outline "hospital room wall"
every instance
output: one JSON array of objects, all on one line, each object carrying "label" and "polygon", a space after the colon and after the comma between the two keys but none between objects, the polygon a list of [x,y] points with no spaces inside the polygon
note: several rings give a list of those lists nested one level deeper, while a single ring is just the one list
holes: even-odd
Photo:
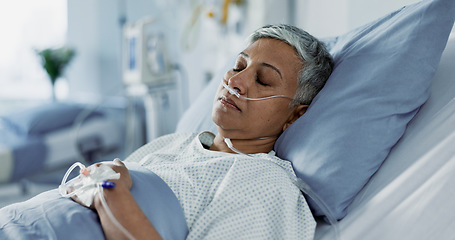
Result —
[{"label": "hospital room wall", "polygon": [[77,55],[68,70],[67,75],[70,92],[69,93],[69,98],[79,100],[98,101],[107,95],[112,95],[117,91],[122,92],[121,79],[121,48],[119,47],[121,42],[121,29],[118,20],[119,5],[107,0],[68,0],[68,22],[67,43],[76,49]]},{"label": "hospital room wall", "polygon": [[[156,16],[160,15],[161,9],[157,6],[156,1],[140,0],[68,0],[68,28],[67,39],[68,45],[75,47],[77,51],[77,56],[69,69],[67,74],[70,81],[71,94],[73,98],[96,98],[108,95],[123,94],[124,87],[122,83],[122,29],[125,22],[134,22],[145,16]],[[172,19],[169,18],[164,21],[167,25]],[[176,36],[170,36],[171,40]]]},{"label": "hospital room wall", "polygon": [[[125,92],[125,86],[122,81],[122,34],[123,24],[127,22],[131,23],[143,17],[148,16],[156,17],[163,13],[163,7],[168,8],[167,3],[176,3],[174,1],[125,0],[68,0],[68,25],[67,40],[68,44],[76,49],[77,55],[66,73],[70,90],[69,95],[70,100],[82,101],[97,104],[101,103],[116,102],[122,106],[126,103]],[[174,130],[178,118],[172,114],[179,111],[167,111],[172,116],[167,116],[170,121],[163,121],[162,129],[166,132]],[[168,27],[167,38],[172,42],[178,39],[171,25],[176,23],[169,17],[163,20]],[[174,90],[168,98],[173,102],[179,94]],[[172,60],[177,58],[172,48],[169,52]],[[177,105],[172,102],[171,106]]]},{"label": "hospital room wall", "polygon": [[330,37],[340,35],[357,27],[361,26],[370,22],[404,6],[421,1],[419,0],[296,0],[296,6],[295,21],[297,26],[303,28],[314,35],[321,38]]}]

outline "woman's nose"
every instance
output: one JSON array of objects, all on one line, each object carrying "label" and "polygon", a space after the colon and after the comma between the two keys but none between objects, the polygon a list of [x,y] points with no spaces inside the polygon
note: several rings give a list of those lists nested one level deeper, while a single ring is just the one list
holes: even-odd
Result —
[{"label": "woman's nose", "polygon": [[233,89],[239,93],[239,94],[244,95],[246,94],[249,87],[250,81],[248,81],[248,73],[244,70],[242,71],[237,73],[231,76],[228,80],[227,84]]}]

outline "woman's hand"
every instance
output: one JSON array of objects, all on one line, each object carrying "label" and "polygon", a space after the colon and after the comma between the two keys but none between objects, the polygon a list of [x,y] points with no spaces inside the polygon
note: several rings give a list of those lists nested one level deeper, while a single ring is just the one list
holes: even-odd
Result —
[{"label": "woman's hand", "polygon": [[[116,188],[120,188],[127,189],[128,192],[131,189],[132,185],[132,180],[129,171],[125,166],[123,162],[120,159],[116,158],[110,163],[102,162],[104,163],[97,163],[88,167],[86,171],[88,175],[92,169],[96,167],[98,167],[102,165],[111,167],[115,172],[120,173],[120,178],[118,179],[108,179],[109,181],[114,182],[115,182],[116,186]],[[99,197],[97,193],[94,198],[92,205],[88,208],[95,209],[95,205],[98,201],[99,203]],[[80,204],[85,206],[76,195],[75,195],[71,197],[74,201]],[[72,192],[72,189],[70,187],[69,192]]]},{"label": "woman's hand", "polygon": [[[110,181],[116,183],[116,186],[112,188],[105,188],[102,192],[105,201],[101,201],[99,194],[96,194],[90,207],[95,210],[98,214],[106,239],[127,239],[130,233],[135,239],[161,239],[160,235],[136,202],[130,191],[132,184],[132,180],[129,171],[120,159],[116,158],[113,162],[103,163],[97,163],[87,168],[87,172],[81,171],[82,175],[88,175],[92,169],[101,166],[108,166],[118,173],[120,173],[120,179],[107,179]],[[81,202],[75,195],[72,199],[81,204]],[[122,231],[118,224],[119,224],[128,232]]]},{"label": "woman's hand", "polygon": [[124,185],[128,190],[131,189],[132,185],[132,180],[129,171],[124,164],[119,158],[117,158],[112,161],[112,163],[97,163],[89,167],[90,168],[94,167],[98,167],[101,165],[110,166],[115,172],[120,173],[120,179],[116,180],[110,180],[108,181],[116,182],[116,184],[124,184]]}]

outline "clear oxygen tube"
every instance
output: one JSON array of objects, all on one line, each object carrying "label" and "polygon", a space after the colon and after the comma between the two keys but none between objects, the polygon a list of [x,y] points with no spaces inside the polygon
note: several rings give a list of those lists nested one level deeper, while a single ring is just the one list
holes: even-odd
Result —
[{"label": "clear oxygen tube", "polygon": [[[110,167],[101,165],[101,166],[91,169],[86,168],[82,163],[76,162],[66,172],[59,187],[60,195],[68,198],[76,195],[82,202],[85,206],[89,207],[92,203],[96,193],[100,196],[101,202],[109,218],[128,239],[135,240],[134,236],[125,228],[121,224],[115,217],[109,207],[104,197],[104,188],[111,188],[115,187],[115,183],[107,180],[110,179],[120,179],[120,173],[116,173]],[[70,174],[76,167],[80,167],[80,175],[67,182],[66,181]],[[68,193],[68,188],[72,188],[72,192]]]},{"label": "clear oxygen tube", "polygon": [[[230,138],[223,138],[225,143],[228,147],[230,149],[234,152],[238,154],[249,156],[251,157],[251,155],[249,154],[244,153],[240,151],[233,146],[233,143],[232,143]],[[258,140],[271,138],[276,136],[272,136],[270,137],[263,137],[252,139],[250,140]]]},{"label": "clear oxygen tube", "polygon": [[[341,240],[341,237],[337,220],[332,212],[325,202],[317,195],[317,193],[312,190],[310,186],[301,179],[293,176],[291,176],[291,179],[294,179],[294,184],[307,196],[312,199],[315,204],[323,211],[329,222],[333,227],[334,232],[336,240]],[[240,99],[256,101],[261,100],[265,100],[273,98],[287,98],[292,100],[293,98],[283,95],[275,95],[266,97],[258,98],[250,98],[240,95],[240,93],[232,88],[222,81],[223,87],[227,89],[230,94],[234,95]],[[244,153],[235,148],[232,143],[230,138],[224,138],[224,141],[226,144],[233,152],[251,157],[252,155]],[[265,139],[269,137],[259,138],[260,139]]]},{"label": "clear oxygen tube", "polygon": [[[246,97],[242,95],[236,90],[230,87],[223,81],[222,82],[222,86],[227,89],[229,93],[236,96],[237,98],[246,100],[255,101],[266,100],[274,98],[286,98],[292,100],[293,98],[283,95],[275,95],[266,97],[256,98],[252,98]],[[224,141],[227,146],[234,152],[238,154],[249,156],[251,155],[242,152],[236,149],[233,145],[230,138],[224,138]],[[270,137],[263,137],[259,138],[255,138],[258,139],[263,139],[272,138]]]},{"label": "clear oxygen tube", "polygon": [[249,156],[251,157],[251,155],[244,153],[236,149],[233,145],[230,138],[224,138],[224,141],[228,147],[230,149],[236,153],[239,154]]},{"label": "clear oxygen tube", "polygon": [[246,97],[242,95],[237,91],[234,89],[230,87],[223,81],[222,82],[223,87],[227,89],[228,90],[230,94],[235,95],[237,98],[247,100],[254,101],[265,100],[275,98],[285,98],[293,100],[292,99],[294,98],[284,95],[275,95],[266,97],[258,98],[252,98]]}]

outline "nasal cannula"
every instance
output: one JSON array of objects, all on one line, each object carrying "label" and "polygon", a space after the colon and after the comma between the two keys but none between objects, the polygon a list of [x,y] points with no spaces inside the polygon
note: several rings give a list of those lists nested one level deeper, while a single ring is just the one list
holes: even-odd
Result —
[{"label": "nasal cannula", "polygon": [[239,98],[241,99],[254,101],[265,100],[273,98],[287,98],[292,100],[294,98],[288,97],[290,96],[280,95],[275,95],[266,97],[258,98],[252,98],[246,97],[242,95],[237,91],[230,87],[223,81],[222,83],[223,87],[227,89],[228,90],[230,94],[234,95]]},{"label": "nasal cannula", "polygon": [[[252,98],[246,97],[240,94],[239,91],[237,91],[230,87],[223,81],[222,82],[222,86],[227,89],[229,93],[241,99],[253,101],[257,101],[270,99],[275,98],[287,98],[292,100],[293,98],[283,95],[275,95],[266,97],[258,98]],[[250,156],[249,154],[246,154],[236,149],[233,145],[230,138],[224,138],[224,141],[229,148],[236,153],[245,155]],[[259,139],[266,139],[271,137],[262,137],[260,138],[256,138]]]},{"label": "nasal cannula", "polygon": [[[292,98],[288,96],[282,95],[275,95],[266,97],[258,98],[252,98],[246,97],[240,94],[239,91],[237,91],[230,87],[223,81],[222,82],[222,86],[227,89],[230,94],[234,95],[238,98],[246,100],[255,101],[265,100],[275,98],[287,98],[292,100]],[[249,154],[246,154],[236,149],[233,145],[230,138],[224,138],[224,141],[227,146],[233,151],[236,153],[245,155],[250,156]],[[259,139],[266,139],[271,137],[262,137],[260,138],[256,138]]]}]

